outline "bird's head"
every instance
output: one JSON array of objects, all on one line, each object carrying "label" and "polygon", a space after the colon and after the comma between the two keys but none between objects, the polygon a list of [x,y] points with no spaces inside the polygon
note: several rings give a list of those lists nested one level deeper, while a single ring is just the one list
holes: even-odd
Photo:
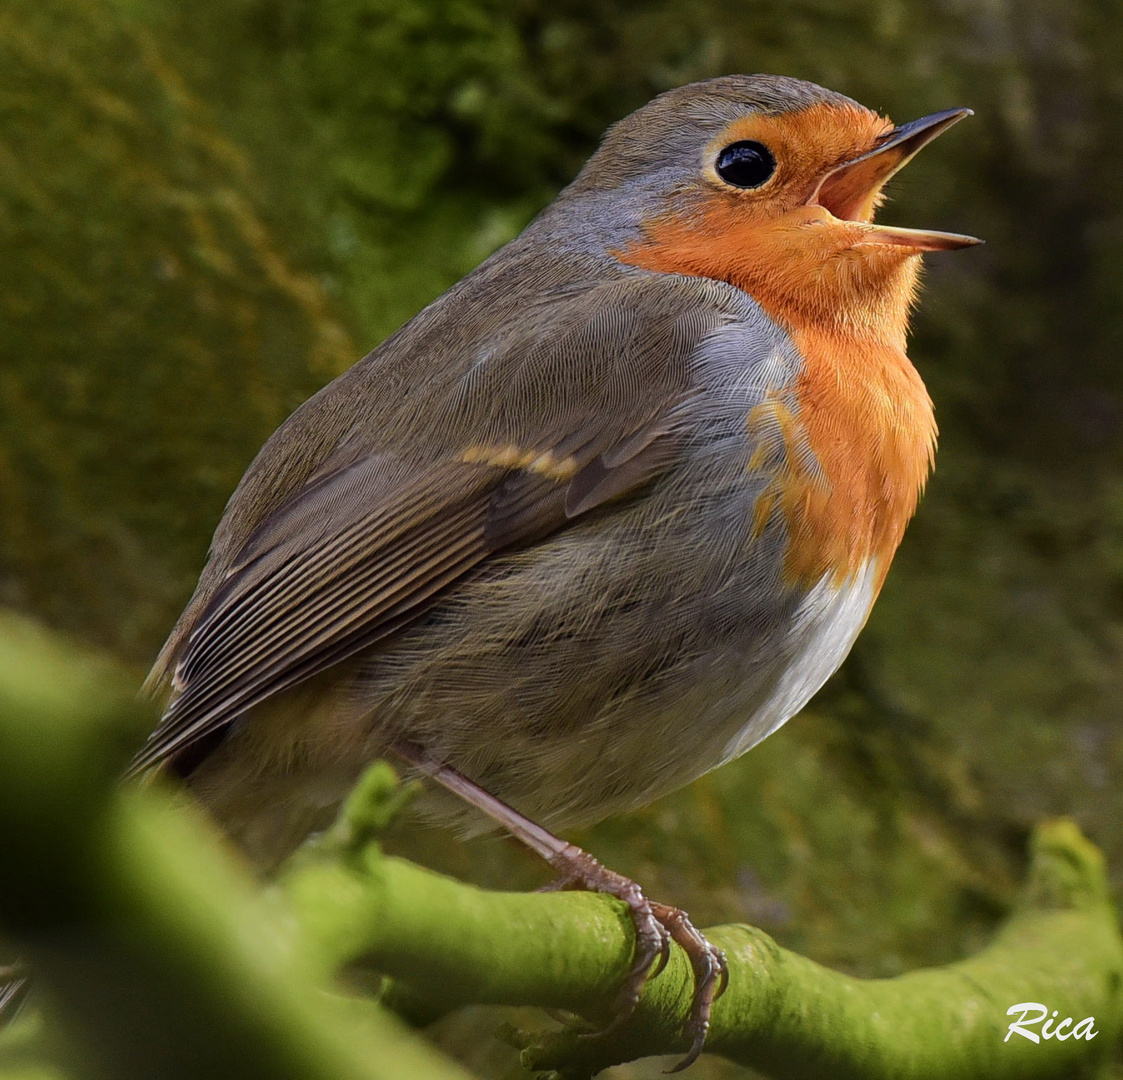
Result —
[{"label": "bird's head", "polygon": [[873,221],[886,182],[925,145],[971,111],[952,108],[900,126],[846,97],[798,80],[769,76],[728,76],[665,93],[615,126],[572,187],[573,194],[591,196],[614,215],[617,259],[646,268],[716,278],[742,287],[776,317],[790,323],[837,322],[885,327],[887,320],[903,332],[921,253],[969,246],[979,241],[958,234],[880,225]]}]

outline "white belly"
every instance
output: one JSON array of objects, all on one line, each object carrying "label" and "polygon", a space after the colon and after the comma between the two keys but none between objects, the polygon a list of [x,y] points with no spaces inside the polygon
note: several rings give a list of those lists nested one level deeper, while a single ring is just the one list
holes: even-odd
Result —
[{"label": "white belly", "polygon": [[803,708],[810,699],[843,662],[867,619],[876,596],[877,560],[871,560],[860,572],[836,588],[826,577],[810,591],[800,606],[793,622],[791,633],[798,643],[789,663],[777,683],[773,694],[726,746],[721,764],[738,757],[777,729]]}]

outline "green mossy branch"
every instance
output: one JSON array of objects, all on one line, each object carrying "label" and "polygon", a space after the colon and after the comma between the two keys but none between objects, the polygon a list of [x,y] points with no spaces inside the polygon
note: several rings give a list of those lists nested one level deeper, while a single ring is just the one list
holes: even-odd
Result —
[{"label": "green mossy branch", "polygon": [[[847,977],[782,948],[760,930],[740,925],[711,928],[706,934],[725,951],[730,963],[730,987],[716,1005],[707,1049],[780,1078],[990,1080],[1093,1076],[1110,1054],[1123,1021],[1123,946],[1110,900],[1102,857],[1069,820],[1044,823],[1035,834],[1022,902],[989,948],[966,961],[888,979],[866,980]],[[604,897],[578,893],[517,894],[481,891],[381,853],[375,841],[342,846],[330,840],[319,852],[307,851],[282,879],[282,890],[322,958],[337,968],[361,959],[405,983],[411,1011],[423,1000],[438,1009],[471,1003],[552,1005],[600,1018],[628,968],[632,950],[632,927],[622,904]],[[609,1065],[653,1054],[685,1052],[680,1030],[689,1008],[692,984],[689,963],[677,946],[665,971],[649,982],[633,1020],[606,1039],[585,1039],[568,1032],[524,1039],[523,1061],[530,1067],[585,1077]],[[1005,1043],[1009,1006],[1026,1000],[1046,1003],[1062,1017],[1095,1017],[1096,1039],[1032,1042],[1018,1035]],[[388,766],[376,766],[353,796],[333,835],[355,837],[364,833],[349,822],[385,819],[384,807],[399,798]]]},{"label": "green mossy branch", "polygon": [[[129,737],[143,722],[118,683],[19,625],[0,629],[0,927],[34,970],[45,1017],[41,1034],[0,1047],[0,1078],[29,1075],[31,1045],[69,1077],[337,1080],[406,1076],[434,1080],[464,1076],[372,1002],[331,990],[336,972],[361,960],[396,980],[385,997],[431,1014],[464,1003],[539,1004],[601,1020],[632,955],[632,925],[619,902],[583,893],[516,894],[479,890],[380,852],[377,836],[407,795],[384,764],[369,771],[332,831],[297,854],[274,887],[261,894],[188,807],[159,790],[115,792],[112,779]],[[725,926],[707,932],[730,958],[730,987],[715,1009],[709,1050],[778,1077],[1058,1080],[1094,1076],[1110,1056],[1123,1018],[1123,950],[1099,854],[1071,823],[1059,821],[1038,828],[1022,902],[987,950],[960,963],[883,980],[851,979],[787,951],[753,927]],[[614,1062],[685,1049],[679,1030],[691,997],[689,965],[676,947],[665,971],[649,982],[634,1018],[606,1039],[581,1039],[569,1031],[520,1039],[528,1067],[585,1077]],[[1063,1016],[1095,1016],[1095,1040],[1003,1041],[1010,1004],[1038,1000]]]}]

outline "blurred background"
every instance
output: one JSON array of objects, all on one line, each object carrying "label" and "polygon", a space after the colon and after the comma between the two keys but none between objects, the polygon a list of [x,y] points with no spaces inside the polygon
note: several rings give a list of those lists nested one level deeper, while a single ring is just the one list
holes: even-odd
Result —
[{"label": "blurred background", "polygon": [[[1104,850],[1123,885],[1123,212],[1123,7],[1100,0],[369,0],[4,0],[0,27],[0,602],[111,652],[142,676],[192,588],[225,500],[262,441],[293,408],[520,229],[577,170],[606,126],[667,87],[727,72],[778,72],[818,81],[902,121],[955,105],[977,112],[894,180],[885,220],[981,235],[987,247],[929,260],[911,352],[936,402],[942,435],[937,471],[867,630],[846,666],[803,715],[744,758],[657,805],[573,838],[701,923],[749,920],[813,959],[861,975],[886,975],[959,957],[984,942],[1013,899],[1029,824],[1043,815],[1072,814]],[[546,875],[503,841],[466,843],[405,823],[393,842],[413,857],[488,884],[532,888]],[[485,1077],[520,1076],[513,1053],[491,1038],[495,1011],[472,1010],[442,1020],[431,1036]],[[691,1073],[701,1078],[749,1075],[708,1058]],[[612,1071],[617,1079],[659,1075],[652,1062]]]}]

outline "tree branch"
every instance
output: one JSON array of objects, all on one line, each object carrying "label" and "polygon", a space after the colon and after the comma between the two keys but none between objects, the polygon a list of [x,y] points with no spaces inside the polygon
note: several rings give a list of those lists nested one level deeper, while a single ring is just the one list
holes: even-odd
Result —
[{"label": "tree branch", "polygon": [[[44,1010],[42,1030],[8,1044],[7,1066],[25,1070],[36,1046],[74,1075],[154,1080],[207,1076],[211,1080],[375,1080],[382,1077],[454,1080],[465,1075],[368,1001],[330,992],[337,971],[361,959],[398,980],[384,998],[418,1016],[469,1002],[554,1005],[600,1021],[630,963],[632,926],[622,904],[599,895],[488,893],[381,853],[376,837],[405,797],[387,765],[370,769],[328,836],[304,848],[264,894],[245,876],[192,808],[161,790],[116,791],[113,780],[135,734],[152,722],[102,666],[79,661],[25,628],[0,626],[0,927],[32,968]],[[1038,829],[1023,900],[991,946],[971,960],[886,980],[851,979],[789,952],[754,928],[728,925],[707,932],[730,958],[730,988],[717,1005],[708,1049],[781,1078],[987,1080],[1091,1077],[1112,1052],[1123,1014],[1123,950],[1098,852],[1066,821]],[[521,1038],[526,1064],[578,1078],[618,1061],[686,1049],[679,1032],[691,998],[690,965],[676,947],[665,971],[649,982],[634,1017],[606,1039],[581,1039],[571,1032]],[[1008,1006],[1031,1000],[1078,1020],[1094,1016],[1095,1039],[1005,1040]],[[0,1042],[0,1079],[5,1074],[5,1046]]]},{"label": "tree branch", "polygon": [[[782,1080],[830,1075],[835,1080],[922,1077],[926,1080],[1028,1080],[1091,1075],[1111,1053],[1123,1020],[1123,944],[1109,897],[1102,857],[1071,821],[1046,822],[1035,831],[1023,900],[990,947],[966,961],[888,979],[864,980],[841,975],[782,948],[761,931],[742,925],[711,928],[706,935],[726,951],[730,966],[729,989],[716,1005],[707,1049]],[[580,893],[517,894],[482,891],[381,853],[372,836],[396,795],[388,766],[370,770],[320,852],[306,854],[286,873],[281,886],[301,925],[328,964],[342,967],[361,958],[407,985],[411,1010],[422,1000],[436,1010],[469,1003],[552,1005],[601,1019],[631,960],[632,927],[623,905],[606,897]],[[676,946],[666,970],[648,984],[634,1018],[606,1039],[584,1039],[567,1032],[523,1039],[527,1066],[581,1077],[635,1057],[685,1051],[679,1029],[689,1010],[692,983],[688,960]],[[1016,1034],[1005,1042],[1011,1004],[1038,1001],[1063,1017],[1095,1017],[1096,1039],[1043,1040],[1036,1044]]]}]

